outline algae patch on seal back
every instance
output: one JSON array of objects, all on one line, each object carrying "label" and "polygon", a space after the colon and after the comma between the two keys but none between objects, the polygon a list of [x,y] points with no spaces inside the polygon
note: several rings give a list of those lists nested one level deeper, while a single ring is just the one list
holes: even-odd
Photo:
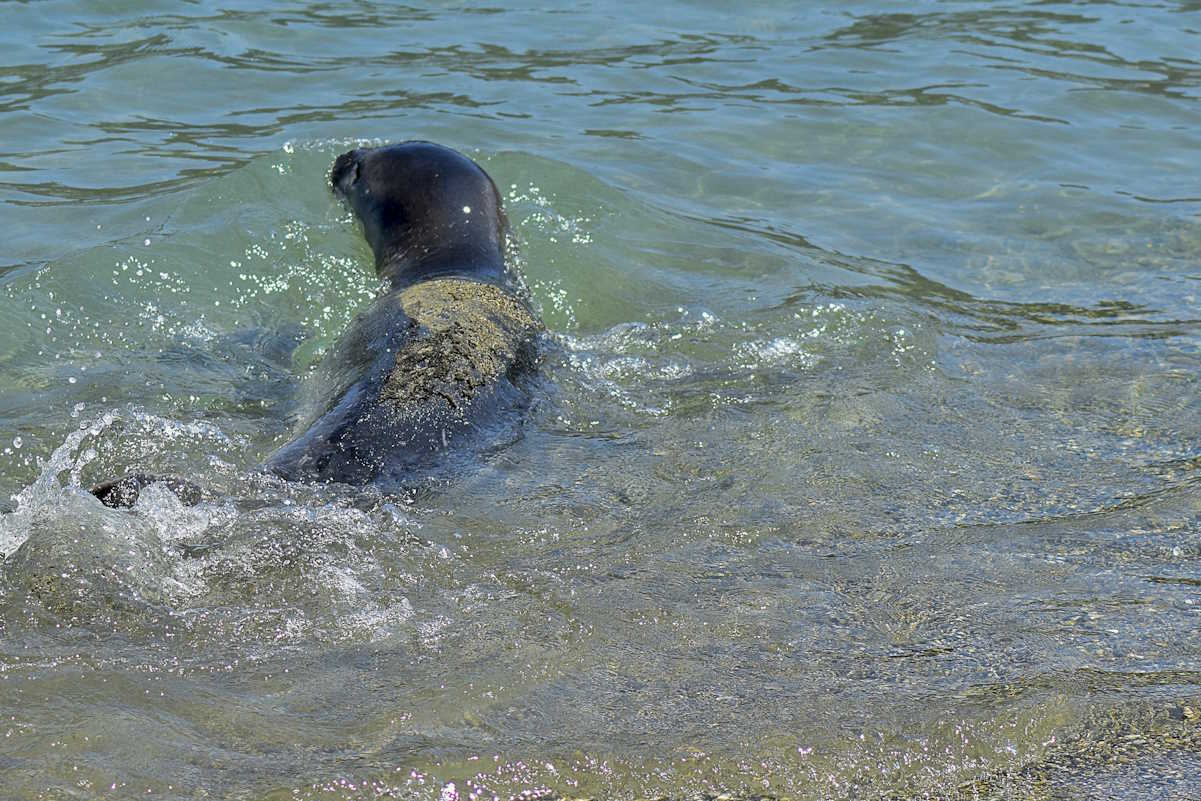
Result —
[{"label": "algae patch on seal back", "polygon": [[493,285],[458,279],[437,279],[409,287],[401,293],[403,312],[418,326],[412,340],[399,351],[381,392],[380,402],[401,410],[421,410],[434,415],[440,407],[450,420],[462,418],[470,404],[501,380],[515,380],[519,373],[532,369],[536,358],[536,340],[544,326],[516,296]]}]

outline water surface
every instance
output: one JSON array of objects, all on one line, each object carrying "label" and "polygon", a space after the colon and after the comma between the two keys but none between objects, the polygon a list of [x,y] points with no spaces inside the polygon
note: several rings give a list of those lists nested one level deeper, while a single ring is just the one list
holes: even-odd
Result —
[{"label": "water surface", "polygon": [[[0,555],[0,774],[5,798],[196,798],[285,799],[782,796],[800,799],[1181,799],[1201,797],[1201,311],[1201,6],[1189,2],[755,4],[733,11],[722,3],[412,6],[286,2],[62,2],[0,5],[0,220]],[[281,484],[254,467],[289,437],[310,371],[377,287],[366,244],[325,186],[330,162],[347,147],[409,138],[437,140],[471,153],[503,188],[522,272],[556,340],[521,440],[413,496]],[[105,510],[81,488],[132,469],[187,476],[210,488],[213,500],[189,509],[152,490],[133,512]]]}]

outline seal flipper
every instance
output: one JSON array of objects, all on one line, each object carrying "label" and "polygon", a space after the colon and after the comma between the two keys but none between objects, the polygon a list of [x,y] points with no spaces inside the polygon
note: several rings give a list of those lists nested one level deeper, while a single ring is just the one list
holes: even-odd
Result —
[{"label": "seal flipper", "polygon": [[374,300],[367,310],[358,314],[307,382],[305,392],[309,397],[301,403],[303,424],[297,429],[300,433],[266,460],[262,469],[288,481],[334,481],[353,484],[367,484],[378,474],[387,445],[395,441],[396,435],[381,416],[378,400],[383,383],[395,364],[396,355],[415,334],[416,324],[406,315],[400,293],[390,293]]},{"label": "seal flipper", "polygon": [[200,487],[188,481],[175,477],[156,476],[145,474],[130,474],[122,478],[102,483],[92,488],[91,493],[97,497],[103,505],[112,508],[129,508],[133,506],[140,494],[141,490],[153,483],[163,483],[185,506],[194,506],[202,500],[203,494]]},{"label": "seal flipper", "polygon": [[315,422],[304,433],[281,448],[264,463],[263,469],[287,481],[339,482],[353,484],[367,484],[379,473],[382,460],[378,453],[385,450],[382,445],[393,438],[383,425],[369,423],[378,417],[378,406],[371,401],[377,393],[371,389],[372,380],[365,380],[349,389],[342,401]]}]

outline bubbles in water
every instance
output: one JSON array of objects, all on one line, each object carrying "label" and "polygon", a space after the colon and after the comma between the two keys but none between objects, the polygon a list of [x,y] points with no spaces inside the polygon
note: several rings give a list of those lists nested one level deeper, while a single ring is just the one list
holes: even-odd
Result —
[{"label": "bubbles in water", "polygon": [[809,369],[815,366],[819,360],[818,356],[807,351],[803,345],[795,339],[787,337],[777,337],[770,340],[758,340],[735,344],[735,352],[746,360],[741,365],[746,368],[753,369],[763,366],[789,365],[802,369]]},{"label": "bubbles in water", "polygon": [[532,289],[536,296],[543,299],[549,304],[552,311],[563,319],[562,330],[570,331],[578,328],[574,303],[569,300],[567,291],[563,288],[559,279],[551,279],[549,280],[536,280],[532,282]]},{"label": "bubbles in water", "polygon": [[293,220],[284,226],[282,239],[277,240],[282,252],[273,258],[267,248],[257,242],[245,249],[244,261],[232,260],[229,265],[238,272],[227,284],[234,289],[233,308],[240,309],[269,305],[278,313],[280,304],[286,304],[302,326],[317,333],[320,340],[328,340],[342,331],[362,305],[375,297],[381,289],[381,282],[357,258],[324,254],[317,251],[310,241],[310,225]]},{"label": "bubbles in water", "polygon": [[593,239],[586,226],[592,222],[592,218],[585,216],[570,217],[562,215],[553,208],[551,199],[545,196],[537,185],[530,182],[525,190],[520,190],[517,184],[511,184],[506,200],[507,204],[513,207],[529,206],[533,208],[521,219],[521,225],[533,227],[551,243],[558,243],[562,237],[572,244],[583,245],[591,244]]}]

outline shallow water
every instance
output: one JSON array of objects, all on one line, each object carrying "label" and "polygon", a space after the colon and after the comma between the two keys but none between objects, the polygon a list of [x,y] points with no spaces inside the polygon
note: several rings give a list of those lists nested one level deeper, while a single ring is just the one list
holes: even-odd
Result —
[{"label": "shallow water", "polygon": [[[779,796],[801,799],[1181,799],[1201,797],[1201,312],[1201,7],[1194,3],[765,3],[731,12],[725,4],[414,7],[371,4],[71,2],[3,5],[0,68],[0,498],[0,797],[284,799]],[[522,438],[412,496],[290,485],[259,476],[254,466],[288,438],[307,375],[377,286],[365,243],[324,185],[331,160],[350,145],[419,137],[471,152],[503,188],[525,279],[556,339]],[[80,487],[135,469],[197,479],[214,498],[192,509],[151,490],[132,513],[104,509]]]}]

